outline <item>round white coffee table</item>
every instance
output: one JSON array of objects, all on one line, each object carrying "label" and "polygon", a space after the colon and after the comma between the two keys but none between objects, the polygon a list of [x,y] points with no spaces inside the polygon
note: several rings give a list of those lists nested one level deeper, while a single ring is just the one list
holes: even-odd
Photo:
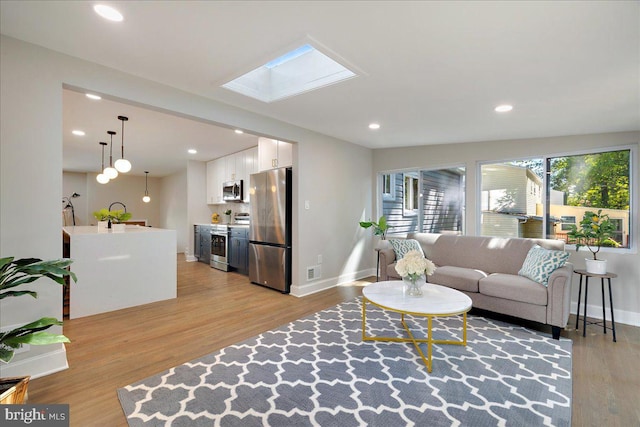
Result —
[{"label": "round white coffee table", "polygon": [[[427,368],[428,372],[432,372],[432,344],[466,345],[467,339],[467,312],[472,308],[472,301],[466,294],[448,287],[428,283],[422,286],[423,295],[419,298],[407,295],[403,281],[384,281],[370,284],[363,288],[362,321],[362,340],[367,341],[379,341],[412,342],[417,350]],[[409,337],[392,337],[368,336],[366,332],[366,314],[367,304],[372,304],[382,309],[399,313],[401,317],[401,322]],[[463,315],[462,341],[446,340],[434,340],[432,336],[432,319],[436,317],[453,316],[456,315]],[[427,337],[421,339],[415,338],[406,323],[404,318],[405,314],[427,318]],[[418,343],[427,343],[427,354],[426,358]]]}]

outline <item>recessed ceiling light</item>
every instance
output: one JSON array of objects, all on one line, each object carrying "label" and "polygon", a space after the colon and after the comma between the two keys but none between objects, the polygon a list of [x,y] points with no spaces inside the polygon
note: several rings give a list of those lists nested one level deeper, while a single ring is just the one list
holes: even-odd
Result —
[{"label": "recessed ceiling light", "polygon": [[237,129],[234,131],[236,134],[242,134],[245,132],[241,131],[243,130]]},{"label": "recessed ceiling light", "polygon": [[496,107],[495,106],[495,111],[498,112],[508,112],[512,110],[513,108],[513,106],[512,105],[504,104]]},{"label": "recessed ceiling light", "polygon": [[85,136],[85,132],[81,130],[74,130],[73,129],[72,134],[79,136]]},{"label": "recessed ceiling light", "polygon": [[119,22],[123,21],[123,15],[118,11],[110,6],[98,4],[94,6],[94,10],[97,14],[106,19],[112,21]]},{"label": "recessed ceiling light", "polygon": [[90,93],[85,93],[86,97],[93,100],[101,100],[102,98],[98,95]]},{"label": "recessed ceiling light", "polygon": [[380,124],[376,123],[371,123],[370,125],[369,123],[369,128],[373,130],[376,130],[380,128]]},{"label": "recessed ceiling light", "polygon": [[188,153],[192,154],[196,154],[197,152],[197,150],[195,149],[188,149]]}]

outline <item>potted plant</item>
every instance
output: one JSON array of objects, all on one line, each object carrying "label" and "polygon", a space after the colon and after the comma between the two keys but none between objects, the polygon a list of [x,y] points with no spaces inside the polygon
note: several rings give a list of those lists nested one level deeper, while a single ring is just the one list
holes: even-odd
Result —
[{"label": "potted plant", "polygon": [[[45,261],[35,258],[27,258],[15,260],[14,257],[0,258],[0,300],[6,298],[27,295],[37,298],[37,292],[29,290],[16,288],[22,285],[33,282],[40,278],[48,278],[64,286],[68,277],[77,282],[75,274],[66,268],[72,263],[72,259],[61,259]],[[11,330],[0,332],[0,361],[7,363],[11,361],[16,350],[25,344],[34,345],[44,345],[69,342],[68,338],[63,335],[49,333],[44,331],[54,325],[62,325],[62,322],[54,318],[45,317]],[[16,377],[0,379],[0,394],[2,398],[2,403],[22,403],[28,382],[30,377]]]},{"label": "potted plant", "polygon": [[110,213],[108,209],[104,208],[94,212],[93,213],[94,219],[95,217],[98,222],[98,231],[106,231],[109,227]]},{"label": "potted plant", "polygon": [[109,217],[113,224],[113,231],[119,232],[123,232],[125,227],[123,223],[131,218],[132,214],[123,210],[115,210],[109,212]]},{"label": "potted plant", "polygon": [[230,224],[231,223],[231,219],[232,211],[231,209],[227,209],[224,213],[226,217],[226,223]]},{"label": "potted plant", "polygon": [[613,232],[617,229],[607,214],[602,214],[602,210],[598,210],[598,212],[586,211],[578,227],[573,224],[571,229],[567,234],[570,243],[575,243],[577,252],[583,245],[592,253],[593,259],[585,259],[587,272],[597,274],[606,274],[606,260],[601,260],[597,259],[597,255],[601,247],[618,247],[619,243],[612,238]]}]

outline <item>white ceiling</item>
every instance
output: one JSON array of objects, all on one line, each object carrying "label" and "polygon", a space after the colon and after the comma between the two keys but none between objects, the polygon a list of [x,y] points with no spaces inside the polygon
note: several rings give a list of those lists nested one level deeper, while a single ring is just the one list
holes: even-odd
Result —
[{"label": "white ceiling", "polygon": [[[468,1],[443,2],[359,1],[108,1],[126,17],[122,23],[107,22],[93,12],[94,1],[1,1],[0,30],[4,34],[367,147],[374,148],[640,130],[640,2],[634,1]],[[65,168],[97,170],[97,150],[66,163],[68,154],[78,149],[77,142],[67,137],[67,127],[95,121],[90,142],[98,148],[93,132],[119,131],[118,115],[132,115],[125,126],[125,149],[133,156],[136,149],[157,153],[157,160],[148,159],[145,169],[171,170],[170,162],[177,158],[184,162],[184,142],[201,143],[203,158],[224,155],[256,143],[246,139],[238,141],[235,134],[176,119],[130,107],[95,107],[101,118],[90,116],[78,94],[64,93]],[[220,88],[224,83],[308,41],[359,73],[359,78],[268,104]],[[501,103],[514,104],[513,112],[497,115],[492,108]],[[372,120],[381,123],[381,129],[372,132],[367,126]]]}]

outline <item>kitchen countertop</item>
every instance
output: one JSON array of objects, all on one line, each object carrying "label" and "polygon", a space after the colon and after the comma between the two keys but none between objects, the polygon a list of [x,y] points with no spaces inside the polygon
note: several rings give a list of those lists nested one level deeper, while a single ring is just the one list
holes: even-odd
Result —
[{"label": "kitchen countertop", "polygon": [[[77,236],[84,235],[89,235],[124,234],[121,232],[113,232],[112,230],[98,231],[98,226],[66,226],[62,228],[66,234],[71,235]],[[126,225],[124,233],[130,234],[133,233],[148,233],[165,232],[170,230],[151,227],[140,226],[136,225]]]}]

